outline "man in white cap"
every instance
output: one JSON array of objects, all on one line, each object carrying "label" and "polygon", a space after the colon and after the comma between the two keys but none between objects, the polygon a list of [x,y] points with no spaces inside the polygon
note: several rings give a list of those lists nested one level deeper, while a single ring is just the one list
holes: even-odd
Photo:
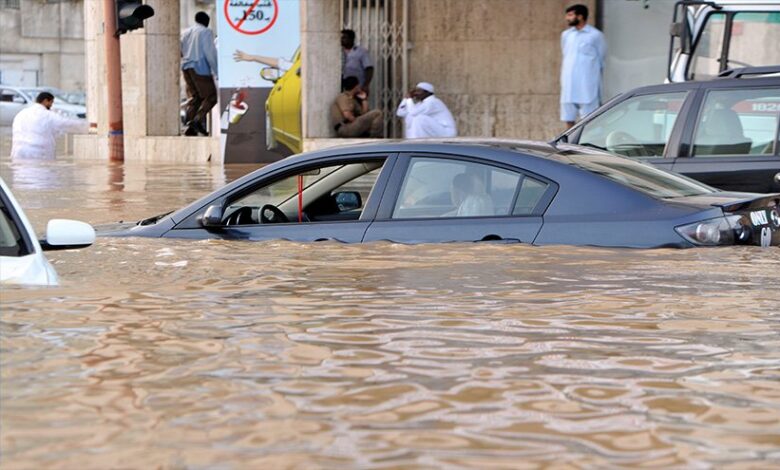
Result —
[{"label": "man in white cap", "polygon": [[416,138],[441,137],[455,137],[457,133],[456,125],[453,117],[445,104],[434,95],[434,86],[427,82],[420,82],[407,95],[401,102],[397,110],[397,115],[405,120],[405,138],[409,139]]}]

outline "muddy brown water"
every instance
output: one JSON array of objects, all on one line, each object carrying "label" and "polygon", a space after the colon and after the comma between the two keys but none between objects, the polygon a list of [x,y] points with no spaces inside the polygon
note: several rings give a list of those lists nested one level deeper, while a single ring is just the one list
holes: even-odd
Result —
[{"label": "muddy brown water", "polygon": [[[56,288],[2,288],[0,302],[0,467],[5,468],[218,468],[602,468],[606,467],[719,468],[771,468],[780,462],[780,250],[752,248],[643,250],[455,244],[427,245],[198,241],[100,238],[91,249],[48,254],[63,280]],[[0,165],[1,173],[40,230],[51,217],[77,218],[95,224],[144,218],[183,205],[249,171],[251,167],[112,166],[107,164],[60,161],[42,165]]]}]

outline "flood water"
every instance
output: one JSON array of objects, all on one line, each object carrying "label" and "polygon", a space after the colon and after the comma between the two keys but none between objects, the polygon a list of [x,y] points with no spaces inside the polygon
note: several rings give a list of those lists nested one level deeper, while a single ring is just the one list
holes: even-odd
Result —
[{"label": "flood water", "polygon": [[[649,467],[672,468],[770,468],[780,464],[780,250],[747,247],[716,249],[642,250],[456,244],[426,245],[197,241],[101,238],[89,249],[49,253],[63,284],[55,288],[2,288],[0,308],[0,465],[3,469],[206,468],[560,468]],[[52,217],[76,218],[95,224],[138,219],[182,206],[251,169],[180,166],[111,167],[107,164],[60,161],[43,165],[0,165],[0,172],[39,229]]]}]

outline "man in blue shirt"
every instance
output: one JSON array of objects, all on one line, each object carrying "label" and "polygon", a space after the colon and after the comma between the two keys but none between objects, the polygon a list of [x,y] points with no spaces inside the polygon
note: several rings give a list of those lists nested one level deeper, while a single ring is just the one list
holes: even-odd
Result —
[{"label": "man in blue shirt", "polygon": [[356,35],[354,31],[349,29],[345,29],[341,31],[341,37],[340,41],[342,48],[343,57],[342,80],[352,76],[357,77],[361,90],[368,94],[370,85],[374,72],[374,64],[366,48],[355,44]]},{"label": "man in blue shirt", "polygon": [[217,76],[217,54],[212,31],[208,27],[211,18],[204,12],[198,12],[195,16],[196,23],[181,34],[181,67],[186,84],[187,92],[189,99],[186,106],[186,122],[187,128],[184,135],[193,136],[200,134],[209,135],[205,125],[205,119],[211,109],[217,102],[217,93],[214,80]]},{"label": "man in blue shirt", "polygon": [[580,3],[566,9],[566,21],[570,27],[561,34],[561,45],[563,56],[561,72],[561,120],[566,122],[568,128],[573,127],[579,111],[580,118],[595,110],[600,104],[600,88],[606,50],[606,44],[602,33],[597,29],[587,24],[588,14],[588,8]]}]

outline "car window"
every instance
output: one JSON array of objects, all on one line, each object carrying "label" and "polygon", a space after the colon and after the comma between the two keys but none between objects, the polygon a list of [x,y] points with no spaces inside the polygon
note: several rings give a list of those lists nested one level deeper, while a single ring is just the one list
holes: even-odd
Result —
[{"label": "car window", "polygon": [[[358,220],[365,204],[369,198],[383,165],[383,160],[368,161],[309,168],[262,186],[243,196],[229,203],[224,213],[225,222],[229,225],[243,225],[263,223],[259,212],[265,205],[270,205],[282,212],[291,223],[298,223],[298,205],[299,181],[301,190],[303,210],[302,217],[304,222],[321,222],[337,220]],[[246,215],[239,219],[237,213],[242,210]]]},{"label": "car window", "polygon": [[686,177],[660,169],[651,165],[628,159],[601,154],[582,153],[574,154],[570,161],[571,164],[619,183],[660,199],[709,194],[715,192],[715,189]]},{"label": "car window", "polygon": [[21,256],[27,254],[18,229],[14,223],[10,214],[2,199],[0,199],[0,256]]},{"label": "car window", "polygon": [[780,12],[738,12],[733,15],[728,44],[727,64],[721,66],[721,57],[727,25],[727,12],[717,12],[709,15],[699,40],[692,55],[689,71],[689,80],[706,80],[716,77],[722,70],[742,67],[767,65],[780,63],[780,47],[766,47],[767,44],[777,44],[780,40]]},{"label": "car window", "polygon": [[[729,46],[727,68],[780,64],[780,47],[776,47],[780,42],[780,12],[737,12],[733,18]],[[765,46],[770,44],[775,44],[774,48]]]},{"label": "car window", "polygon": [[0,90],[0,102],[8,102],[20,104],[26,104],[26,101],[24,97],[16,91],[7,89],[2,89],[4,90]]},{"label": "car window", "polygon": [[616,105],[584,125],[579,141],[580,145],[590,145],[629,157],[645,157],[662,156],[680,110],[687,96],[687,91],[645,95],[632,97]]},{"label": "car window", "polygon": [[[393,211],[392,218],[482,217],[486,216],[527,215],[531,213],[546,189],[546,184],[519,173],[488,165],[465,161],[427,158],[412,158],[407,169],[399,196]],[[522,195],[517,195],[520,187]]]},{"label": "car window", "polygon": [[708,92],[698,119],[694,140],[693,156],[766,155],[774,155],[780,116],[780,87],[771,89],[746,89],[716,90]]},{"label": "car window", "polygon": [[726,13],[713,13],[708,16],[706,23],[702,31],[698,42],[695,46],[689,67],[689,78],[692,80],[705,80],[716,77],[721,72],[720,59],[723,43],[726,24]]}]

